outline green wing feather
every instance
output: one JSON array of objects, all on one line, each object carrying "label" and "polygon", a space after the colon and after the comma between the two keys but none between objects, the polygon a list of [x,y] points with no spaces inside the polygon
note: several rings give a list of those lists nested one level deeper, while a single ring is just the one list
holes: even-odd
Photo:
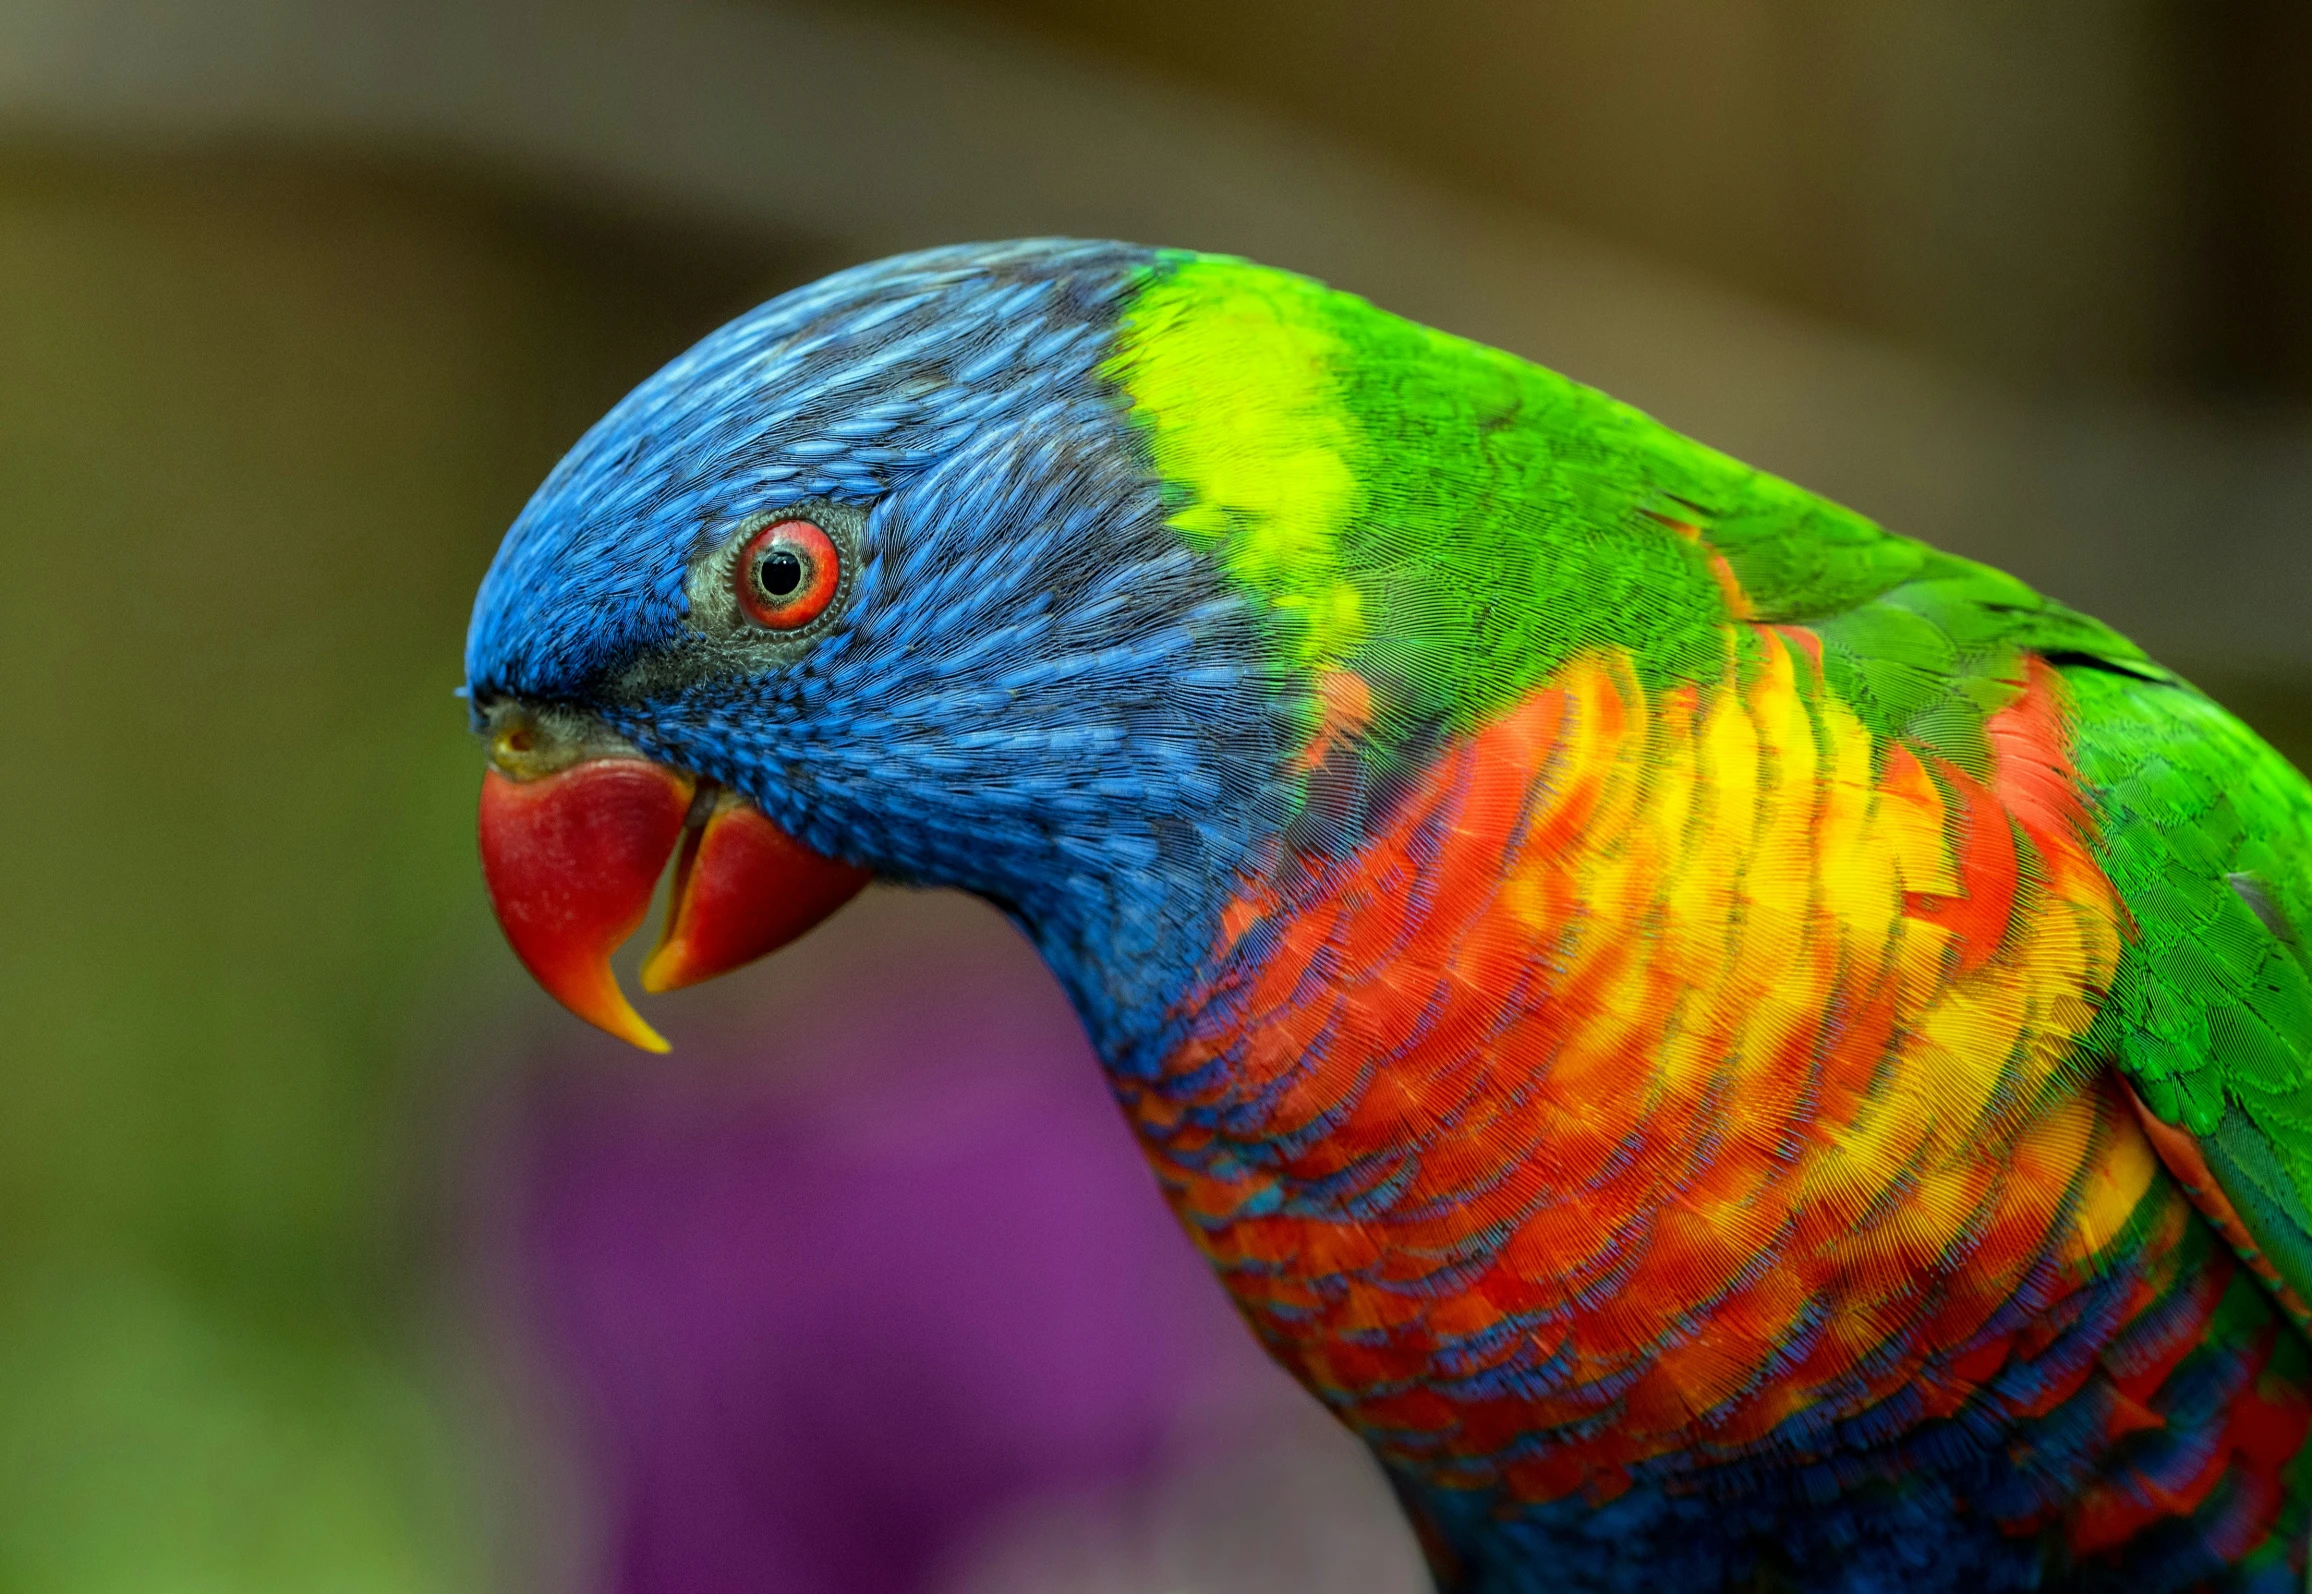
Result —
[{"label": "green wing feather", "polygon": [[2099,858],[2135,919],[2135,933],[2089,1042],[2115,1058],[2152,1114],[2192,1134],[2223,1192],[2268,1260],[2302,1300],[2312,1300],[2312,972],[2298,927],[2312,925],[2312,785],[2247,727],[2194,689],[2073,665],[2064,670],[2074,704],[2074,757],[2097,822]]}]

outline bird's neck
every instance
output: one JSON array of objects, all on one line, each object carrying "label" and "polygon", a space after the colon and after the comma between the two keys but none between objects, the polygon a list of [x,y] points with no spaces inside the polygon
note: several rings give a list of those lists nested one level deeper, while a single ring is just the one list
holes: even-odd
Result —
[{"label": "bird's neck", "polygon": [[1309,879],[1357,853],[1389,810],[1379,756],[1367,735],[1375,715],[1374,693],[1360,677],[1346,670],[1319,670],[1294,713],[1300,727],[1292,741],[1245,741],[1208,750],[1217,786],[1231,795],[1222,804],[1101,817],[1102,833],[1064,833],[1053,844],[1059,855],[1018,872],[1018,887],[978,887],[1022,923],[1068,991],[1109,1071],[1120,1079],[1152,1083],[1177,1063],[1209,1000],[1212,969],[1241,941],[1243,904]]},{"label": "bird's neck", "polygon": [[1038,882],[1017,893],[985,892],[1029,935],[1071,999],[1098,1054],[1111,1072],[1122,1077],[1151,1078],[1177,1050],[1186,1027],[1181,997],[1194,983],[1215,941],[1223,904],[1211,881],[1230,877],[1230,863],[1191,856],[1132,873],[1087,872],[1054,884]]}]

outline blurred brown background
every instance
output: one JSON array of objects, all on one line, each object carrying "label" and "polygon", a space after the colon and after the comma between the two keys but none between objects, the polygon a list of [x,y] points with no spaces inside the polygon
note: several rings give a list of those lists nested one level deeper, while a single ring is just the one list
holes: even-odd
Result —
[{"label": "blurred brown background", "polygon": [[1067,0],[965,0],[962,9],[1274,108],[1473,196],[1517,205],[1785,305],[2022,386],[2091,385],[2249,399],[2312,398],[2312,103],[2301,77],[2312,48],[2312,14],[2283,0],[2191,5],[2152,0],[1852,5],[1813,0],[1641,0],[1613,7],[1498,0],[1400,7],[1349,0],[1184,0],[1162,7],[1069,4]]},{"label": "blurred brown background", "polygon": [[[467,834],[477,762],[454,700],[466,604],[499,534],[560,450],[621,391],[729,313],[828,268],[917,243],[1043,232],[1101,233],[1255,254],[1567,369],[1711,441],[2102,612],[2224,694],[2287,749],[2312,745],[2312,12],[2274,0],[2221,4],[1664,0],[1387,6],[1352,0],[1178,0],[1165,7],[975,0],[940,7],[420,0],[8,0],[0,22],[0,670],[10,722],[0,769],[0,1052],[0,1593],[605,1587],[588,1472],[494,1268],[492,1137],[567,1022],[525,987],[487,924]],[[955,944],[1004,933],[967,915]],[[1137,1587],[1091,1570],[1066,1587]]]}]

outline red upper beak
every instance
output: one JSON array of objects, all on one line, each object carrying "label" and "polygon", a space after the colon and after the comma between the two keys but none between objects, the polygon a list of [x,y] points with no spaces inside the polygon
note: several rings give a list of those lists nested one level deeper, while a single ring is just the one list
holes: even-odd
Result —
[{"label": "red upper beak", "polygon": [[519,781],[492,767],[485,773],[478,821],[481,858],[492,905],[514,952],[550,994],[576,1015],[642,1048],[663,1053],[669,1045],[639,1016],[618,985],[609,957],[643,922],[660,875],[680,847],[664,934],[641,972],[646,991],[674,990],[729,971],[788,943],[842,905],[868,881],[868,872],[808,850],[726,789],[700,790],[690,778],[637,757],[600,757]]}]

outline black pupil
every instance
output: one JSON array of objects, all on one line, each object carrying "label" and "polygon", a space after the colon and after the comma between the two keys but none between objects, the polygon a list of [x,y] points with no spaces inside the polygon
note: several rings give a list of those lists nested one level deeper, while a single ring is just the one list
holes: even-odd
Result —
[{"label": "black pupil", "polygon": [[800,555],[788,550],[778,548],[764,557],[758,566],[757,579],[763,590],[772,597],[782,598],[792,594],[802,583],[804,571]]}]

